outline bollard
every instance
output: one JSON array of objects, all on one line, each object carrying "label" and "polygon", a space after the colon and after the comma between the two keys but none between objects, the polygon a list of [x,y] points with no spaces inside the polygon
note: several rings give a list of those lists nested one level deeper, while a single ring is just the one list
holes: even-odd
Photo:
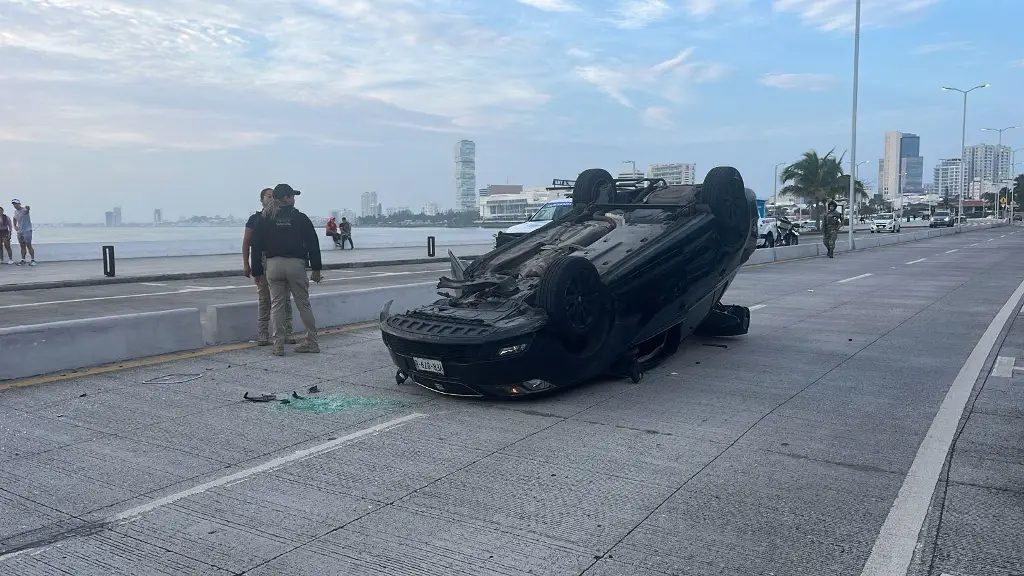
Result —
[{"label": "bollard", "polygon": [[103,271],[105,276],[111,277],[115,277],[115,263],[114,248],[112,245],[102,246],[103,260]]},{"label": "bollard", "polygon": [[435,236],[427,236],[427,253],[428,257],[434,257],[436,252],[435,240]]}]

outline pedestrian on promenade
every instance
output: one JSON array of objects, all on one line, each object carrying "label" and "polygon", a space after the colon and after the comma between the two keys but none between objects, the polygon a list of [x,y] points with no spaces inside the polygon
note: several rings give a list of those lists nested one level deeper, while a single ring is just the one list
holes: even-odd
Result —
[{"label": "pedestrian on promenade", "polygon": [[13,218],[14,228],[17,234],[18,243],[20,247],[21,259],[18,265],[24,265],[26,256],[29,255],[31,259],[28,265],[32,266],[36,265],[34,249],[32,245],[32,225],[29,206],[22,206],[21,202],[17,199],[13,199],[12,204],[15,210]]},{"label": "pedestrian on promenade", "polygon": [[[270,334],[269,327],[271,312],[271,298],[269,284],[264,277],[263,282],[256,282],[258,293],[258,332],[257,345],[265,346],[270,344]],[[243,266],[244,274],[247,278],[251,277],[250,255],[252,236],[256,224],[262,216],[262,209],[267,207],[273,200],[273,188],[264,188],[260,194],[261,209],[250,216],[246,224],[242,244]],[[284,312],[285,344],[296,344],[293,334],[293,316],[290,296],[286,296]],[[266,267],[266,255],[262,253],[260,257],[262,264]]]},{"label": "pedestrian on promenade", "polygon": [[[273,355],[284,356],[284,307],[289,293],[293,298],[307,332],[305,341],[295,347],[295,353],[319,353],[319,348],[315,320],[311,307],[309,295],[309,280],[318,283],[322,280],[322,262],[318,235],[310,219],[294,207],[295,197],[301,193],[287,184],[278,184],[272,191],[273,200],[264,210],[262,216],[257,222],[252,235],[251,272],[257,283],[264,280],[269,282],[272,305],[271,310],[271,322],[273,326]],[[256,255],[262,253],[266,253],[266,267]],[[306,276],[307,263],[312,270],[310,277]]]},{"label": "pedestrian on promenade", "polygon": [[346,217],[342,217],[340,228],[341,234],[341,247],[343,250],[346,239],[351,249],[354,249],[354,245],[352,243],[352,230],[351,223],[347,221]]},{"label": "pedestrian on promenade", "polygon": [[338,226],[335,220],[336,220],[334,216],[331,216],[328,221],[326,228],[326,235],[332,238],[334,243],[337,248],[342,248],[341,241],[341,235],[338,230]]},{"label": "pedestrian on promenade", "polygon": [[842,217],[837,210],[837,205],[835,201],[828,201],[828,210],[825,215],[822,225],[823,242],[827,250],[827,254],[829,258],[833,258],[836,241],[841,227],[843,223]]},{"label": "pedestrian on promenade", "polygon": [[[11,244],[11,236],[13,232],[13,224],[10,218],[5,214],[4,209],[0,206],[0,263],[11,265],[15,264]],[[4,250],[6,250],[7,260],[4,259]]]}]

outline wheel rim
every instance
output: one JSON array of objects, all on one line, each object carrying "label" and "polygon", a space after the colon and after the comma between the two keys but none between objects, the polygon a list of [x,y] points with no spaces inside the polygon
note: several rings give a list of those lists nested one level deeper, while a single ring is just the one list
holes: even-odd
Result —
[{"label": "wheel rim", "polygon": [[581,274],[575,274],[568,282],[565,294],[565,307],[566,317],[570,325],[576,328],[587,328],[593,321],[596,315],[599,303],[599,289],[597,283],[589,275]]}]

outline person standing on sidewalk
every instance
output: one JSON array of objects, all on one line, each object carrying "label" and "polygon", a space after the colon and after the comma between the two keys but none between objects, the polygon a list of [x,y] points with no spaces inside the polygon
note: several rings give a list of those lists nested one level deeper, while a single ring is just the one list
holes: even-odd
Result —
[{"label": "person standing on sidewalk", "polygon": [[17,199],[13,199],[12,204],[15,210],[13,218],[14,226],[20,248],[21,260],[17,265],[24,265],[27,253],[31,259],[28,265],[32,266],[36,265],[34,249],[32,245],[32,224],[29,206],[22,206],[21,202]]},{"label": "person standing on sidewalk", "polygon": [[[270,334],[269,327],[271,312],[271,300],[269,284],[264,277],[264,281],[256,283],[258,290],[258,333],[257,346],[265,346],[270,344]],[[272,201],[273,188],[264,188],[260,194],[261,210],[251,215],[246,224],[242,244],[243,266],[244,276],[251,278],[250,255],[252,236],[256,224],[262,216],[262,212]],[[286,296],[284,312],[285,343],[290,344],[296,344],[293,334],[293,316],[290,296]],[[262,254],[261,259],[262,265],[266,268],[266,255]]]},{"label": "person standing on sidewalk", "polygon": [[[13,254],[10,242],[13,231],[13,224],[10,218],[5,214],[4,209],[0,206],[0,264],[6,264],[13,265],[14,261]],[[6,250],[8,260],[4,260],[4,252]]]},{"label": "person standing on sidewalk", "polygon": [[843,218],[839,213],[837,209],[837,205],[835,201],[829,201],[827,205],[828,210],[824,217],[822,225],[823,242],[827,250],[827,257],[833,258],[836,243],[840,229],[843,224]]},{"label": "person standing on sidewalk", "polygon": [[[272,303],[271,312],[271,322],[273,326],[273,355],[284,356],[284,309],[287,296],[292,295],[306,330],[306,340],[294,348],[295,353],[319,353],[317,332],[309,296],[309,280],[318,283],[322,280],[322,262],[318,235],[310,219],[294,207],[295,197],[301,193],[287,184],[278,184],[273,190],[273,202],[265,208],[253,231],[252,239],[251,270],[257,284],[264,279],[269,282]],[[266,267],[257,255],[262,253],[266,253]],[[312,271],[310,278],[306,276],[307,262]]]}]

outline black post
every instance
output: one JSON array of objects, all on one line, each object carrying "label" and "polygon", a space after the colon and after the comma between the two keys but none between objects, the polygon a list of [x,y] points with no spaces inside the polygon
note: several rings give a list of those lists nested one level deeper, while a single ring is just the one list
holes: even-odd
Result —
[{"label": "black post", "polygon": [[434,257],[436,252],[436,245],[434,236],[427,236],[427,251],[428,257]]},{"label": "black post", "polygon": [[103,267],[104,275],[110,277],[115,277],[115,261],[114,248],[112,245],[102,246],[103,260]]}]

